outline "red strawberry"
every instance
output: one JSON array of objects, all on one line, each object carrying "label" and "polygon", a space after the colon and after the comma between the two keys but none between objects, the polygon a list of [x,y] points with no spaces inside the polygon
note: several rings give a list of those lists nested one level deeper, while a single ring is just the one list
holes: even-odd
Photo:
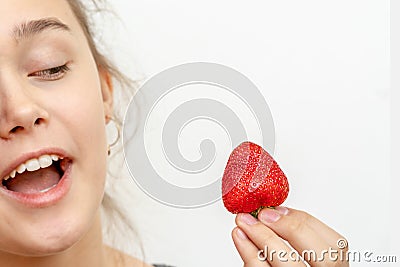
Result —
[{"label": "red strawberry", "polygon": [[244,142],[233,150],[228,160],[222,179],[222,195],[223,202],[228,211],[232,213],[250,213],[256,217],[259,211],[264,207],[271,207],[278,206],[284,202],[288,195],[289,187],[287,179],[285,175],[271,155],[258,145],[250,142]]}]

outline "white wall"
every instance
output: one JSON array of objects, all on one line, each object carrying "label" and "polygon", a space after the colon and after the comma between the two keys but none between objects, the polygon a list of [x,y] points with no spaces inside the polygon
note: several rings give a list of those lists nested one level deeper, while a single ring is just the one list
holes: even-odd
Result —
[{"label": "white wall", "polygon": [[[269,104],[275,121],[277,139],[275,157],[289,178],[291,189],[286,205],[310,212],[347,237],[353,250],[370,250],[378,254],[390,254],[389,239],[392,233],[390,225],[390,101],[390,9],[388,0],[341,0],[337,1],[305,0],[277,1],[263,0],[243,1],[181,0],[159,1],[152,0],[134,1],[113,0],[113,4],[124,25],[116,24],[105,35],[119,64],[130,74],[141,73],[149,77],[169,67],[187,62],[206,61],[224,64],[242,72],[256,84]],[[196,209],[179,209],[165,206],[149,198],[132,181],[126,181],[133,197],[129,205],[136,222],[136,227],[141,233],[149,262],[164,262],[181,267],[227,266],[238,267],[242,264],[230,238],[230,233],[234,226],[234,217],[224,209],[221,201],[207,207]],[[364,262],[351,266],[365,266]]]}]

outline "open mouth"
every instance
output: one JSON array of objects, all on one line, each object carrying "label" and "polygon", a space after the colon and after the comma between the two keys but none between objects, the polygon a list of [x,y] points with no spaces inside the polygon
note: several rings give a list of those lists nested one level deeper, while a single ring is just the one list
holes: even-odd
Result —
[{"label": "open mouth", "polygon": [[26,194],[34,194],[45,193],[58,185],[71,161],[71,159],[59,157],[55,155],[44,155],[37,159],[32,159],[20,165],[7,176],[2,179],[2,186],[8,190]]}]

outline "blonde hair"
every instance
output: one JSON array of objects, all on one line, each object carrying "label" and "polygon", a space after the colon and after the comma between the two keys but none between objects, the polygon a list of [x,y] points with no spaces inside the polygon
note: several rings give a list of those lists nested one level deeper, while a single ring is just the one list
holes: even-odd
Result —
[{"label": "blonde hair", "polygon": [[[119,96],[120,102],[125,99],[127,102],[138,88],[138,82],[124,75],[113,63],[110,59],[99,51],[98,46],[95,41],[94,24],[93,19],[88,15],[100,12],[105,12],[112,13],[105,0],[90,0],[84,3],[80,0],[67,0],[68,3],[73,13],[77,19],[85,35],[92,54],[99,70],[108,72],[113,79],[113,85],[115,81],[118,86],[114,86],[114,94],[118,93],[123,96]],[[104,232],[113,237],[111,241],[113,246],[125,251],[127,250],[117,244],[118,237],[128,239],[131,235],[135,240],[139,240],[139,247],[143,258],[144,256],[144,251],[138,234],[135,230],[126,214],[123,210],[112,197],[110,193],[106,190],[102,202],[102,207],[107,219],[104,227]],[[114,124],[122,125],[123,110],[114,108]],[[119,175],[114,175],[108,169],[108,178],[115,179]],[[120,103],[115,107],[124,107],[128,102],[126,103]],[[122,152],[120,147],[116,152]]]}]

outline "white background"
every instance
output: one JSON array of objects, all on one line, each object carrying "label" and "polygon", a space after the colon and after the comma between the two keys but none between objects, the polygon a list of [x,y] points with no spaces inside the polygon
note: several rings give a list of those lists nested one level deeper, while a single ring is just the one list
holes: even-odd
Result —
[{"label": "white background", "polygon": [[[389,254],[394,250],[389,241],[394,229],[390,221],[396,212],[391,209],[390,142],[390,4],[388,0],[293,1],[278,1],[256,0],[251,1],[173,0],[168,1],[138,0],[131,1],[113,0],[113,5],[121,21],[111,26],[105,21],[106,28],[105,39],[118,64],[130,75],[135,77],[139,73],[149,77],[169,67],[187,62],[206,61],[227,65],[243,73],[257,85],[268,103],[274,118],[277,139],[275,157],[289,178],[291,190],[285,205],[308,211],[344,235],[349,241],[351,250],[373,251],[375,255]],[[207,207],[196,209],[177,209],[160,204],[141,192],[130,178],[124,182],[132,197],[124,199],[135,221],[135,227],[140,233],[148,262],[163,262],[180,267],[228,266],[239,267],[242,263],[234,247],[230,234],[234,226],[234,216],[225,210],[221,201]],[[366,263],[355,263],[351,266],[365,266]],[[390,266],[386,265],[369,264],[367,266]]]}]

